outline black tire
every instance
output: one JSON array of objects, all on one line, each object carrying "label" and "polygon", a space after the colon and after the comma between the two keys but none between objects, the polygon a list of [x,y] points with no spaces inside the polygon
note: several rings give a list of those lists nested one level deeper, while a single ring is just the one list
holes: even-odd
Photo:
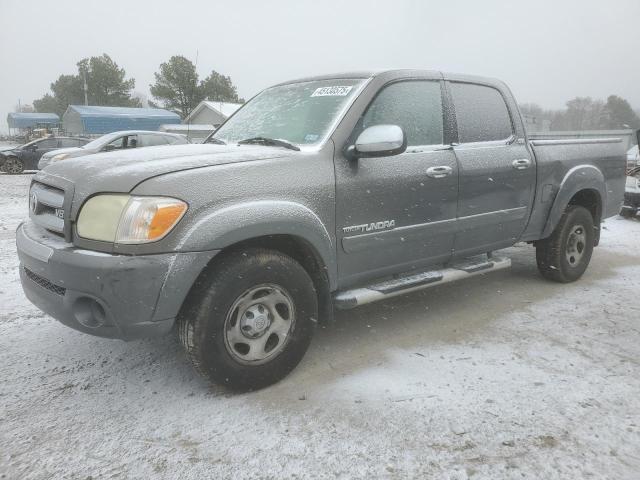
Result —
[{"label": "black tire", "polygon": [[544,278],[561,283],[569,283],[577,280],[582,276],[589,264],[595,243],[595,234],[593,218],[590,212],[584,207],[573,205],[569,205],[566,209],[551,236],[536,243],[536,257],[538,268]]},{"label": "black tire", "polygon": [[21,160],[16,157],[8,157],[5,161],[3,165],[3,171],[9,174],[15,175],[20,174],[24,172],[24,164]]},{"label": "black tire", "polygon": [[[277,251],[251,248],[241,251],[230,252],[215,260],[214,266],[203,273],[192,289],[179,315],[178,324],[179,337],[191,362],[199,372],[214,383],[225,385],[235,390],[253,390],[265,387],[282,379],[294,369],[303,357],[310,343],[316,326],[318,309],[316,292],[312,281],[305,269],[293,259]],[[244,361],[237,349],[229,344],[231,325],[238,325],[244,335],[245,325],[240,322],[246,320],[247,311],[262,304],[258,303],[249,308],[241,307],[237,303],[244,295],[266,285],[266,290],[274,286],[290,300],[294,314],[289,314],[290,329],[281,345],[280,336],[276,335],[278,343],[272,350],[281,349],[270,357],[257,361]],[[269,321],[263,337],[275,335],[269,331],[275,323],[269,309]],[[260,354],[266,353],[270,336]],[[248,303],[258,301],[252,298]],[[236,348],[243,343],[235,343]]]},{"label": "black tire", "polygon": [[624,218],[633,218],[637,214],[637,210],[625,208],[622,208],[620,212],[620,216],[622,216]]}]

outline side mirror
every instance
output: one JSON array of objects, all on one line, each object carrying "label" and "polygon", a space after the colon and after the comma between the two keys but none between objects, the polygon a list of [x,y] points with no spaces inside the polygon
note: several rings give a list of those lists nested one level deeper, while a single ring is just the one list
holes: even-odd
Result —
[{"label": "side mirror", "polygon": [[407,147],[407,140],[402,128],[396,125],[376,125],[365,129],[357,138],[354,146],[349,148],[351,155],[356,158],[378,157],[393,156],[404,152]]},{"label": "side mirror", "polygon": [[109,144],[104,147],[103,147],[102,151],[106,152],[110,151],[115,150],[115,146],[110,144]]}]

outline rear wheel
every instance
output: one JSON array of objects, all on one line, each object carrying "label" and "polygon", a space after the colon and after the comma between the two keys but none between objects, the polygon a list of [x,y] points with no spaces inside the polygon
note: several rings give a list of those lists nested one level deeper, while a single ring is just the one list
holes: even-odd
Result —
[{"label": "rear wheel", "polygon": [[276,382],[286,376],[301,360],[309,345],[315,328],[317,316],[317,300],[313,282],[302,266],[291,258],[277,251],[258,249],[249,249],[224,255],[211,270],[203,274],[186,301],[178,322],[179,336],[189,358],[198,371],[213,382],[226,385],[234,389],[249,390],[261,388]]},{"label": "rear wheel", "polygon": [[595,241],[595,235],[593,218],[586,208],[575,205],[569,205],[562,216],[551,236],[536,243],[536,257],[538,268],[544,278],[558,282],[566,283],[575,281],[581,277],[587,268],[591,258]]},{"label": "rear wheel", "polygon": [[5,161],[3,166],[3,170],[7,173],[12,174],[21,174],[24,170],[24,165],[22,161],[16,157],[8,157]]}]

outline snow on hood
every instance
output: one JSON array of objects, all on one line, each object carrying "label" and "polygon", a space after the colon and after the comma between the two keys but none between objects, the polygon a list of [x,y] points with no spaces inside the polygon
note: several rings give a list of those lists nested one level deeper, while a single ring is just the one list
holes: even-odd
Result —
[{"label": "snow on hood", "polygon": [[42,155],[42,158],[51,158],[56,155],[63,154],[69,154],[80,153],[84,151],[82,148],[78,147],[66,147],[68,148],[63,148],[54,150],[47,152]]},{"label": "snow on hood", "polygon": [[53,163],[44,170],[35,175],[34,180],[46,181],[47,176],[54,176],[68,180],[75,185],[75,198],[81,198],[99,192],[128,192],[144,180],[160,175],[185,170],[239,162],[277,158],[298,153],[280,148],[250,145],[183,144],[185,145],[148,147],[137,149],[115,151],[84,156]]}]

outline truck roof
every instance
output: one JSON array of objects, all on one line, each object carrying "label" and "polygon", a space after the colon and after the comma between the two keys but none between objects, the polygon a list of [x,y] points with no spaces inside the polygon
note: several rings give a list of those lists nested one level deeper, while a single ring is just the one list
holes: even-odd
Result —
[{"label": "truck roof", "polygon": [[312,81],[338,79],[349,79],[360,78],[364,79],[376,77],[383,74],[392,77],[396,77],[400,78],[404,77],[423,76],[435,76],[453,80],[467,82],[498,86],[504,86],[504,82],[495,78],[431,70],[413,69],[378,69],[374,70],[353,71],[319,75],[300,78],[279,83],[276,86]]}]

